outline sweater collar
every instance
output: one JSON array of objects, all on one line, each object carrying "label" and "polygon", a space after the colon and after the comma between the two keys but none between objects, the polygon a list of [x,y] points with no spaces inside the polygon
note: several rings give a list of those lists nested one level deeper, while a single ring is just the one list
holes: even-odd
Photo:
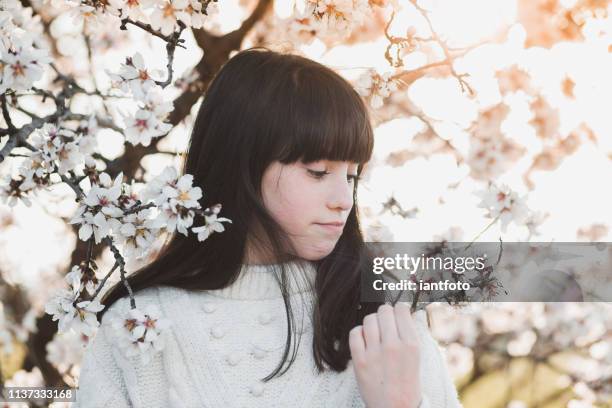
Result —
[{"label": "sweater collar", "polygon": [[280,264],[242,264],[239,275],[235,282],[224,288],[208,291],[211,295],[224,298],[248,300],[261,300],[282,298],[282,293],[280,288],[281,276],[281,266],[285,267],[286,274],[287,292],[291,295],[313,291],[316,274],[316,267],[314,263],[306,260],[296,260]]}]

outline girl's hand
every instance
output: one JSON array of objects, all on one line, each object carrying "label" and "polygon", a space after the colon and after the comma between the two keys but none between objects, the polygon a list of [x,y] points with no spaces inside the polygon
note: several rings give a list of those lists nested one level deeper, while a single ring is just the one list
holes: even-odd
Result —
[{"label": "girl's hand", "polygon": [[361,396],[368,408],[417,408],[421,400],[420,381],[419,373],[420,361],[419,346],[415,324],[412,318],[409,305],[399,303],[394,306],[386,304],[380,306],[377,312],[364,316],[363,325],[354,327],[349,334],[349,344],[355,373]]}]

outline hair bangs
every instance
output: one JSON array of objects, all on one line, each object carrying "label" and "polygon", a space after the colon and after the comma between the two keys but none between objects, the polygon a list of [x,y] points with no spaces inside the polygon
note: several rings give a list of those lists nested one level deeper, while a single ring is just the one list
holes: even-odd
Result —
[{"label": "hair bangs", "polygon": [[370,160],[373,149],[374,137],[366,105],[356,91],[343,79],[337,74],[321,75],[321,72],[312,73],[302,69],[293,75],[293,85],[295,89],[287,92],[287,100],[277,99],[277,110],[283,114],[277,116],[277,129],[283,132],[282,137],[275,138],[285,145],[280,149],[279,160],[285,163],[291,163],[299,160],[308,163],[320,160],[346,161],[363,164]]}]

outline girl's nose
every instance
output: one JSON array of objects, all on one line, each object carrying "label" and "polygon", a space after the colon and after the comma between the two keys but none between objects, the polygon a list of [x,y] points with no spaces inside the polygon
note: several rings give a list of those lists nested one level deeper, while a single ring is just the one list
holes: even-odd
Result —
[{"label": "girl's nose", "polygon": [[351,210],[353,203],[353,196],[354,184],[346,181],[346,177],[344,177],[344,182],[336,183],[332,186],[329,198],[328,203],[329,208],[335,210],[339,209],[345,211]]}]

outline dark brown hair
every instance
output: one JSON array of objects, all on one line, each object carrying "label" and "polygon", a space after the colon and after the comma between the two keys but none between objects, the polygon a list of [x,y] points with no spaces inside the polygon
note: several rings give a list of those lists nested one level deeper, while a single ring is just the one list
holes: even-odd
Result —
[{"label": "dark brown hair", "polygon": [[[284,232],[266,210],[261,197],[261,182],[264,171],[275,160],[287,165],[300,160],[307,163],[319,160],[348,161],[359,163],[358,174],[362,172],[364,164],[370,160],[373,148],[373,133],[367,109],[362,99],[347,81],[329,68],[306,58],[256,48],[239,52],[222,67],[210,84],[196,118],[183,171],[194,176],[194,184],[204,190],[203,208],[219,203],[223,206],[221,215],[232,220],[224,232],[213,235],[203,242],[199,242],[194,233],[187,236],[175,233],[153,262],[129,276],[128,280],[134,291],[159,285],[195,290],[212,290],[226,287],[235,281],[240,271],[250,226],[254,221],[260,225],[279,260],[290,260],[285,244],[288,240]],[[355,203],[349,215],[343,232],[332,252],[324,258],[314,263],[317,271],[314,288],[315,301],[312,306],[314,359],[319,372],[325,370],[324,363],[337,372],[345,370],[350,357],[348,334],[351,328],[361,323],[366,314],[374,312],[382,302],[360,303],[362,278],[371,264],[360,229],[357,211],[355,182],[353,195]],[[286,346],[280,364],[264,381],[286,372],[295,358],[298,345],[290,339],[297,334],[286,285],[285,267],[281,264],[282,272],[279,282],[283,296],[288,321]],[[106,295],[102,302],[107,307],[128,293],[120,281]],[[281,370],[289,355],[293,343],[291,359],[285,369]],[[260,236],[255,241],[263,242]]]}]

